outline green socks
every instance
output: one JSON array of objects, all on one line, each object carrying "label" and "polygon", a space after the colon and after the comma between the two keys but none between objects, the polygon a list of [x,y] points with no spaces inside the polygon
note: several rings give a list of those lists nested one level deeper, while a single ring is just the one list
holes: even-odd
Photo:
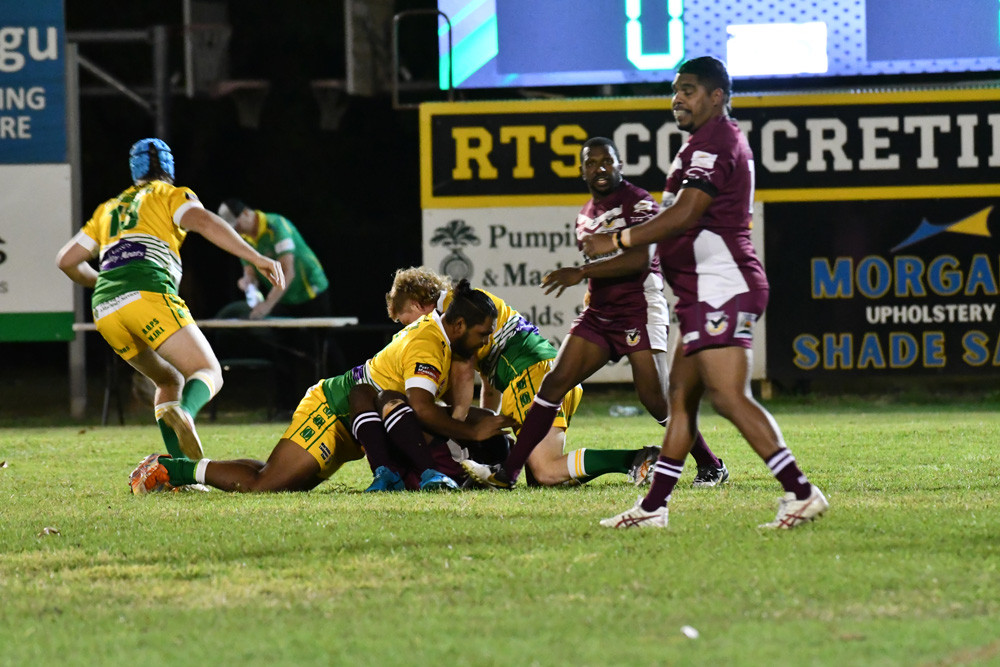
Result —
[{"label": "green socks", "polygon": [[209,402],[214,394],[214,389],[208,374],[202,371],[198,371],[186,380],[181,396],[180,405],[185,410],[194,418],[196,418],[201,409]]},{"label": "green socks", "polygon": [[182,457],[161,457],[158,462],[166,468],[170,476],[170,483],[175,486],[179,486],[197,483],[195,476],[195,470],[198,462]]},{"label": "green socks", "polygon": [[636,455],[635,450],[607,450],[585,449],[583,457],[583,470],[587,476],[596,477],[608,473],[628,473]]},{"label": "green socks", "polygon": [[172,458],[179,458],[184,456],[180,449],[177,435],[162,419],[157,418],[157,424],[159,428],[163,442],[164,442],[168,453]]}]

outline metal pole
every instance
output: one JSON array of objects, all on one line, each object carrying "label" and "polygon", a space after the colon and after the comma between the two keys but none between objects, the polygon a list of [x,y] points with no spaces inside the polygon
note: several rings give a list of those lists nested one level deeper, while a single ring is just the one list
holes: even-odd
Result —
[{"label": "metal pole", "polygon": [[92,74],[151,114],[155,113],[154,112],[152,105],[139,94],[133,91],[110,74],[84,56],[77,53],[77,60],[78,65]]},{"label": "metal pole", "polygon": [[185,93],[189,99],[195,96],[194,86],[193,45],[192,41],[193,37],[192,32],[192,13],[191,0],[182,0],[183,10],[183,21],[184,31],[183,38],[185,81]]},{"label": "metal pole", "polygon": [[170,86],[168,67],[168,30],[166,25],[157,25],[152,28],[153,58],[153,64],[155,131],[155,136],[169,142],[169,120]]},{"label": "metal pole", "polygon": [[[67,134],[67,159],[70,165],[71,185],[71,234],[81,227],[82,195],[81,168],[81,139],[80,122],[78,44],[68,43],[66,53],[66,112]],[[87,401],[86,352],[86,336],[78,331],[69,345],[70,414],[74,419],[81,419],[85,416]],[[83,287],[74,283],[74,322],[82,322],[84,318],[84,296]]]}]

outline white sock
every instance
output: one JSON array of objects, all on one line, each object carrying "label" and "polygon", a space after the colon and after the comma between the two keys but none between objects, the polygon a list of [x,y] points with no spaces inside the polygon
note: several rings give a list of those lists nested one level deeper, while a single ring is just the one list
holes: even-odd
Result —
[{"label": "white sock", "polygon": [[568,473],[571,479],[580,479],[587,476],[584,465],[584,459],[585,447],[571,452],[567,454],[567,467]]},{"label": "white sock", "polygon": [[204,484],[205,482],[205,475],[207,466],[211,461],[206,458],[202,458],[197,463],[194,473],[195,478],[197,483]]}]

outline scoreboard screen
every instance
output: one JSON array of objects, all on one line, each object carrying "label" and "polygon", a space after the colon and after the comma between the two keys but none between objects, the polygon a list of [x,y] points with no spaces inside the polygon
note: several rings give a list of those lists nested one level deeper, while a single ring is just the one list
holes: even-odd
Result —
[{"label": "scoreboard screen", "polygon": [[447,22],[438,19],[440,88],[458,88],[496,88],[648,83],[672,81],[676,67],[685,59],[709,54],[726,61],[732,76],[739,80],[978,72],[1000,70],[1000,2],[993,0],[638,0],[438,0],[438,8],[451,22],[451,54]]}]

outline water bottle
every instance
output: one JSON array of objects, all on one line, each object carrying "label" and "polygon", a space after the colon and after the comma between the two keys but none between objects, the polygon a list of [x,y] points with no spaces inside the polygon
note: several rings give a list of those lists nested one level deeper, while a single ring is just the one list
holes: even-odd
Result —
[{"label": "water bottle", "polygon": [[249,283],[245,289],[245,296],[247,305],[252,309],[264,300],[264,296],[257,286]]},{"label": "water bottle", "polygon": [[610,416],[615,417],[630,417],[637,416],[641,413],[638,407],[630,405],[619,405],[612,405],[609,411]]}]

